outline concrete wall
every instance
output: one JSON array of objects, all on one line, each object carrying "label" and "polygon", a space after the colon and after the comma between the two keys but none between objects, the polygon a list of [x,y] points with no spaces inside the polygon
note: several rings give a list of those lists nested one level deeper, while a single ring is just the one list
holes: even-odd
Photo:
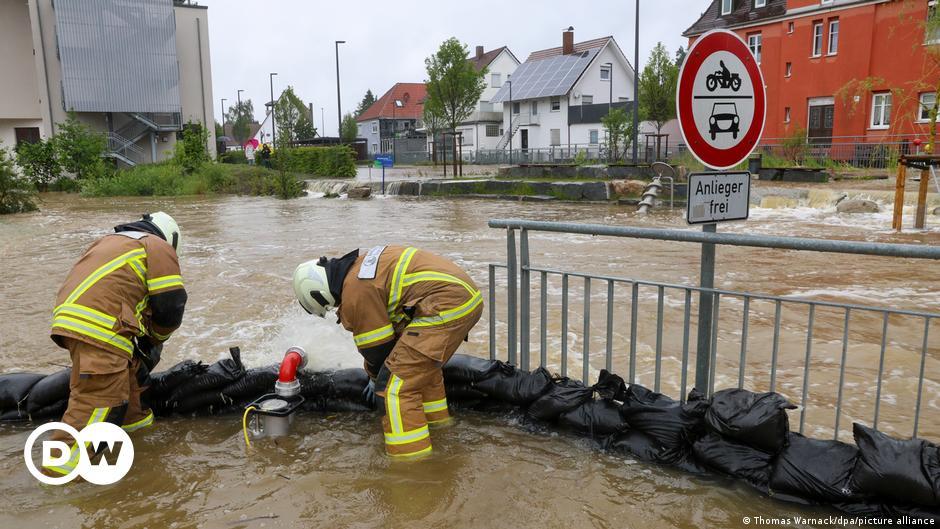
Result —
[{"label": "concrete wall", "polygon": [[186,6],[176,6],[174,10],[176,22],[176,38],[180,77],[180,97],[183,122],[202,123],[208,130],[210,155],[215,156],[216,148],[213,105],[214,99],[213,95],[209,43],[208,18],[208,9],[202,7]]},{"label": "concrete wall", "polygon": [[38,79],[36,73],[36,62],[33,55],[33,41],[31,29],[32,24],[28,5],[25,0],[0,0],[0,41],[2,45],[0,56],[0,132],[0,148],[15,148],[15,127],[39,128],[42,136],[47,135],[42,126],[42,113]]}]

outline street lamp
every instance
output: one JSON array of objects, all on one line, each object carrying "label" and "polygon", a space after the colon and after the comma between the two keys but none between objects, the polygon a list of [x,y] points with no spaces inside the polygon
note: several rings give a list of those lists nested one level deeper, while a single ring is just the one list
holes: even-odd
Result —
[{"label": "street lamp", "polygon": [[636,12],[635,21],[635,50],[634,73],[634,100],[633,131],[634,137],[633,142],[632,157],[634,166],[638,163],[638,129],[639,125],[638,102],[638,85],[637,72],[639,72],[639,33],[640,25],[639,21],[640,9],[640,4],[639,0],[635,0],[635,8]]},{"label": "street lamp", "polygon": [[237,91],[237,102],[240,109],[241,103],[241,93],[246,90],[240,89],[238,90]]},{"label": "street lamp", "polygon": [[221,107],[222,119],[223,135],[225,135],[225,128],[224,130],[226,117],[225,114],[225,102],[228,100],[225,98],[221,98]]},{"label": "street lamp", "polygon": [[272,145],[276,145],[276,137],[275,114],[275,103],[273,95],[273,77],[277,75],[277,73],[269,73],[270,93],[270,105],[272,132]]},{"label": "street lamp", "polygon": [[508,78],[511,76],[507,75],[507,80],[506,82],[509,86],[509,101],[510,111],[509,130],[508,128],[509,139],[508,143],[509,149],[509,164],[512,165],[513,151],[512,140],[513,132],[513,112],[512,87],[512,81]]},{"label": "street lamp", "polygon": [[341,137],[342,116],[341,111],[341,103],[340,80],[340,76],[338,52],[338,48],[339,44],[347,43],[343,40],[337,40],[335,43],[336,71],[337,93],[338,128],[338,137]]},{"label": "street lamp", "polygon": [[397,145],[396,139],[397,133],[396,108],[402,108],[403,104],[401,100],[395,98],[393,106],[392,138],[393,154],[393,163],[397,163]]},{"label": "street lamp", "polygon": [[608,114],[610,113],[612,105],[612,84],[613,70],[613,66],[612,62],[608,62],[601,65],[602,66],[606,66],[608,70],[609,93],[609,97]]}]

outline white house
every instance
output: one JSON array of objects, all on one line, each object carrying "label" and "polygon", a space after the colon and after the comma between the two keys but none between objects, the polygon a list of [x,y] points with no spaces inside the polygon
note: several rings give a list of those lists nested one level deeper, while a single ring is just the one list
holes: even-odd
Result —
[{"label": "white house", "polygon": [[475,111],[467,120],[458,127],[458,131],[462,133],[464,151],[471,150],[488,150],[495,149],[503,132],[503,115],[501,105],[495,105],[490,101],[497,93],[503,84],[518,67],[520,63],[508,47],[504,46],[485,52],[483,46],[477,46],[474,56],[468,59],[478,70],[488,69],[485,76],[486,86]]},{"label": "white house", "polygon": [[562,46],[533,52],[502,86],[490,102],[503,105],[503,134],[494,148],[520,150],[557,148],[566,149],[597,149],[604,141],[604,131],[600,119],[607,115],[610,108],[622,108],[631,114],[635,76],[635,72],[614,38],[610,36],[574,44],[573,27],[563,32]]}]

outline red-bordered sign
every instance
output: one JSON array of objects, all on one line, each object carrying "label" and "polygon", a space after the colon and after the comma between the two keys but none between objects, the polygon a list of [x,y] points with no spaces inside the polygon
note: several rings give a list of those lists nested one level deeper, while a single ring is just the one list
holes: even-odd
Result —
[{"label": "red-bordered sign", "polygon": [[709,168],[723,170],[735,167],[747,158],[760,140],[765,122],[766,98],[762,73],[746,43],[735,33],[725,30],[712,30],[700,37],[690,49],[680,71],[677,92],[677,114],[685,143],[696,158]]}]

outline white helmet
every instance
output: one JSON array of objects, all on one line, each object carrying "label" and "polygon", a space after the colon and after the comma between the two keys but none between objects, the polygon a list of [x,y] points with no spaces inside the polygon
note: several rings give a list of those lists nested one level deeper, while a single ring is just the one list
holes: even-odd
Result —
[{"label": "white helmet", "polygon": [[335,299],[331,292],[325,266],[325,258],[318,260],[313,260],[303,263],[296,268],[293,277],[293,287],[296,295],[302,307],[310,314],[324,317],[327,311],[335,307]]},{"label": "white helmet", "polygon": [[143,215],[143,220],[150,222],[164,235],[164,239],[173,246],[174,250],[179,251],[181,236],[179,228],[176,222],[171,216],[164,212],[160,211],[155,213]]}]

